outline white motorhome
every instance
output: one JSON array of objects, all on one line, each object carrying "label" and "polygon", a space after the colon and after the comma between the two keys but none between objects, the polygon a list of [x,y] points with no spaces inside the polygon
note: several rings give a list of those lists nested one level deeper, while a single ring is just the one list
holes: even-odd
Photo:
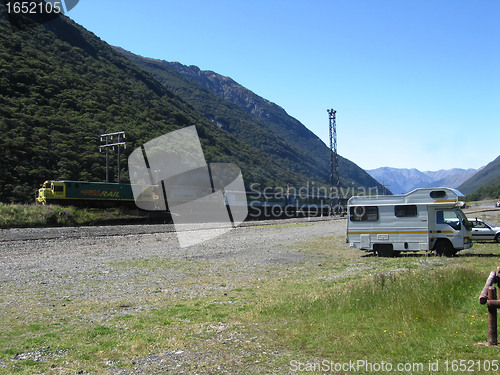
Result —
[{"label": "white motorhome", "polygon": [[464,205],[464,195],[457,190],[449,188],[421,188],[403,195],[381,196],[354,196],[349,199],[348,206],[347,237],[351,247],[375,252],[380,256],[391,256],[400,251],[428,251],[435,250],[438,255],[453,256],[457,251],[472,247],[471,225],[460,208]]}]

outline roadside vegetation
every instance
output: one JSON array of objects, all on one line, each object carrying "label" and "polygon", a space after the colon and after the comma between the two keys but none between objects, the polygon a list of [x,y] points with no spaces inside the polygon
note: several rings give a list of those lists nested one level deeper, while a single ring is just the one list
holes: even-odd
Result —
[{"label": "roadside vegetation", "polygon": [[112,221],[123,220],[138,217],[137,213],[118,208],[108,209],[101,209],[79,208],[68,206],[66,207],[54,205],[18,204],[8,204],[0,203],[0,228],[16,228],[39,227],[62,226],[79,226],[100,224]]},{"label": "roadside vegetation", "polygon": [[467,201],[474,202],[472,201],[487,200],[492,200],[496,203],[496,200],[500,199],[500,176],[487,185],[481,187],[476,190],[472,193],[467,195]]},{"label": "roadside vegetation", "polygon": [[[207,272],[213,264],[206,261],[190,259],[172,261],[164,258],[145,259],[107,264],[114,269],[131,268],[158,275],[167,268],[186,273],[185,283],[206,285],[206,294],[190,296],[165,294],[161,287],[153,285],[141,302],[124,301],[112,306],[75,296],[59,300],[34,290],[23,290],[23,295],[33,296],[32,300],[25,298],[14,306],[6,306],[0,318],[0,374],[62,373],[114,373],[121,368],[127,370],[145,363],[152,358],[160,359],[173,370],[178,363],[182,364],[176,371],[240,374],[253,373],[287,373],[307,363],[342,363],[361,360],[373,363],[401,363],[422,364],[424,372],[418,367],[413,373],[428,373],[430,363],[439,363],[439,370],[431,373],[450,373],[452,361],[464,360],[479,364],[474,373],[491,373],[480,366],[499,357],[499,348],[483,346],[487,336],[487,309],[477,301],[489,273],[498,266],[500,247],[495,243],[476,243],[473,249],[461,252],[455,258],[441,258],[421,253],[393,258],[377,258],[349,248],[343,237],[325,237],[299,245],[299,253],[305,256],[302,262],[290,264],[270,264],[258,275],[234,275],[230,267],[215,274]],[[15,286],[4,285],[3,298],[11,300]],[[176,285],[167,284],[165,288],[175,291]],[[99,279],[89,275],[96,287]],[[161,373],[145,367],[147,373]]]}]

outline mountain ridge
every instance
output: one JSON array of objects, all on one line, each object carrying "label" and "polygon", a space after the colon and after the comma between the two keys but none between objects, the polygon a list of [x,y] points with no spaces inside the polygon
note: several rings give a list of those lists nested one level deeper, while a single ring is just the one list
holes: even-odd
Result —
[{"label": "mountain ridge", "polygon": [[454,168],[447,170],[442,169],[437,171],[421,171],[415,168],[400,168],[382,167],[371,170],[366,170],[369,174],[382,184],[387,186],[394,194],[404,194],[417,188],[434,187],[439,187],[443,186],[455,188],[474,175],[478,171],[474,169],[468,169]]},{"label": "mountain ridge", "polygon": [[[270,136],[275,139],[283,142],[293,154],[290,158],[299,158],[303,164],[307,165],[310,173],[324,184],[329,184],[330,158],[330,149],[312,132],[296,119],[288,115],[284,109],[247,89],[229,77],[221,75],[212,71],[205,71],[193,65],[187,66],[180,63],[140,56],[119,47],[114,47],[137,65],[148,72],[160,82],[187,101],[194,107],[219,126],[243,139],[254,147],[261,148],[267,146],[265,139]],[[382,188],[380,184],[357,165],[339,155],[339,165],[341,185],[350,187],[354,184],[361,187],[373,187]],[[196,85],[186,86],[187,81],[179,82],[179,74],[183,77]],[[260,135],[256,140],[253,131]],[[207,89],[212,95],[207,94]]]},{"label": "mountain ridge", "polygon": [[[227,100],[236,104],[246,112],[258,119],[265,122],[270,129],[278,134],[284,129],[278,125],[286,124],[288,131],[292,133],[294,144],[298,144],[304,147],[304,140],[307,146],[309,141],[324,143],[311,131],[296,119],[288,115],[285,109],[249,90],[231,78],[217,73],[210,70],[203,70],[193,65],[187,66],[177,62],[172,62],[163,61],[163,63],[169,65],[185,76],[191,78],[219,96]],[[305,148],[309,152],[317,153],[317,144]]]},{"label": "mountain ridge", "polygon": [[[259,132],[253,127],[263,147],[255,147],[227,130],[218,122],[218,113],[211,119],[178,94],[161,83],[147,71],[139,67],[94,34],[63,15],[49,22],[17,31],[12,29],[5,8],[0,6],[0,122],[0,157],[3,163],[0,172],[0,202],[33,202],[35,192],[45,180],[58,179],[93,181],[103,181],[105,177],[105,158],[99,152],[99,135],[105,132],[126,131],[128,148],[120,154],[122,183],[128,181],[127,158],[132,151],[146,142],[166,133],[192,125],[196,126],[207,162],[232,162],[241,168],[246,185],[257,183],[264,187],[293,185],[304,186],[310,181],[319,181],[318,177],[327,173],[312,160],[307,159],[287,142],[266,130]],[[116,153],[110,155],[111,163],[111,181],[116,181]],[[216,109],[227,114],[238,107],[225,100],[225,107]],[[378,183],[359,168],[359,174],[372,186]],[[30,26],[30,17],[21,16],[22,25]],[[250,124],[249,119],[242,119],[242,124]],[[231,128],[234,124],[228,123],[225,128]],[[245,127],[240,125],[240,130],[244,133]]]},{"label": "mountain ridge", "polygon": [[474,192],[479,189],[484,188],[488,186],[500,186],[500,154],[498,157],[479,170],[471,177],[467,180],[462,183],[458,188],[465,194],[470,194]]},{"label": "mountain ridge", "polygon": [[[128,148],[120,154],[122,183],[128,181],[127,157],[135,148],[160,135],[192,125],[196,126],[207,162],[232,162],[239,166],[247,183],[259,183],[265,186],[285,186],[287,182],[304,185],[308,178],[282,164],[270,155],[245,143],[208,120],[188,103],[119,53],[95,35],[65,16],[59,17],[50,22],[16,31],[11,28],[5,8],[0,6],[0,118],[0,157],[3,163],[0,172],[0,202],[33,202],[35,192],[45,180],[56,179],[103,181],[105,176],[105,158],[98,151],[100,133],[120,130],[126,132]],[[116,167],[116,156],[112,153],[109,158]],[[22,19],[29,26],[29,16]],[[115,181],[113,167],[111,181]]]}]

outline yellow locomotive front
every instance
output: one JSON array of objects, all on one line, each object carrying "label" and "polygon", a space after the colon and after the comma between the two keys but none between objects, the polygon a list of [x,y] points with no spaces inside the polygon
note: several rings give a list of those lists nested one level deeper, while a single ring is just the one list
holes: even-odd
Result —
[{"label": "yellow locomotive front", "polygon": [[44,205],[49,201],[55,199],[63,199],[65,196],[65,190],[64,183],[60,182],[47,180],[43,183],[41,188],[37,190],[35,199],[37,203]]}]

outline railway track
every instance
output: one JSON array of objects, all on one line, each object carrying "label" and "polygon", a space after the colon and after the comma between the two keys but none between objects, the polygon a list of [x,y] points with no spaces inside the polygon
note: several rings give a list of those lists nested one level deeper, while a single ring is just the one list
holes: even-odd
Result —
[{"label": "railway track", "polygon": [[[174,224],[130,224],[124,225],[120,224],[118,225],[111,225],[80,227],[60,227],[38,228],[22,228],[0,229],[0,243],[4,243],[24,241],[44,241],[70,239],[88,238],[92,237],[97,238],[136,235],[171,233],[175,232]],[[330,220],[340,220],[346,218],[336,216],[334,217],[308,217],[283,219],[244,221],[239,227],[269,226],[276,225],[289,225]],[[465,210],[466,215],[470,217],[480,214],[482,215],[495,213],[499,215],[500,222],[500,209],[496,208],[474,208],[472,207]],[[207,226],[201,230],[210,230],[214,228]]]},{"label": "railway track", "polygon": [[471,208],[469,209],[465,209],[464,212],[467,216],[469,214],[480,213],[485,214],[483,213],[495,212],[500,215],[500,210],[499,208],[483,209],[478,208],[476,209]]},{"label": "railway track", "polygon": [[[70,239],[93,238],[115,237],[141,235],[172,233],[176,231],[173,224],[131,224],[127,225],[94,226],[82,227],[61,227],[39,228],[22,228],[0,229],[0,243],[18,242],[27,241],[50,241]],[[343,217],[314,217],[252,221],[246,221],[239,226],[241,228],[249,227],[303,224],[310,222],[315,222],[333,220],[339,220]],[[199,230],[211,230],[216,228],[208,225]],[[183,230],[181,226],[176,229]]]}]

